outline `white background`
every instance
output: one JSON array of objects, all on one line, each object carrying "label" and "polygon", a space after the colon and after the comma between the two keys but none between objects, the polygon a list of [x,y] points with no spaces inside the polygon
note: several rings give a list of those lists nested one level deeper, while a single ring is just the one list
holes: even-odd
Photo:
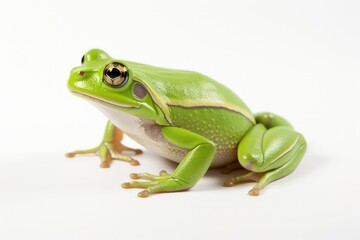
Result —
[{"label": "white background", "polygon": [[[159,1],[73,1],[69,4],[49,1],[18,1],[1,1],[0,6],[0,144],[0,239],[212,239],[359,239],[360,196],[359,159],[360,130],[359,123],[360,1]],[[138,189],[126,190],[119,187],[121,183],[128,181],[130,172],[157,172],[162,169],[173,170],[175,165],[147,151],[137,159],[143,164],[135,168],[123,162],[114,162],[109,169],[99,169],[99,161],[96,157],[68,159],[63,156],[65,152],[94,146],[100,142],[106,122],[106,118],[88,103],[71,95],[67,90],[66,84],[70,69],[79,64],[83,53],[94,47],[103,49],[114,57],[166,67],[194,70],[207,74],[236,91],[254,112],[266,110],[278,113],[287,118],[308,139],[308,151],[296,171],[287,177],[273,183],[257,198],[246,194],[253,184],[245,184],[230,188],[220,186],[227,177],[211,170],[191,191],[176,193],[154,195],[146,199],[136,197]],[[141,147],[126,139],[126,145]]]}]

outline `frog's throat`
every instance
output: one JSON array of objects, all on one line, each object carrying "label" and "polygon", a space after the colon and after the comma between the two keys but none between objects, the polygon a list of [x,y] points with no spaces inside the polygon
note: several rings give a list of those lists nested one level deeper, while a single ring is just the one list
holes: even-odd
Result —
[{"label": "frog's throat", "polygon": [[118,103],[110,102],[112,101],[107,101],[97,98],[97,97],[82,93],[75,91],[71,91],[71,93],[75,95],[90,101],[95,102],[99,104],[114,108],[118,108],[133,109],[138,109],[141,107],[139,106],[123,105]]}]

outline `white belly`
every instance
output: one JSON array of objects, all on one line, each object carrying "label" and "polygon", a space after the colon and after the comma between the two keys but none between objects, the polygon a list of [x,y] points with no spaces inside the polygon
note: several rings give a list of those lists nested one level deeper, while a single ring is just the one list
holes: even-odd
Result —
[{"label": "white belly", "polygon": [[111,122],[128,136],[135,141],[142,145],[149,150],[158,154],[163,157],[178,163],[181,161],[188,151],[188,150],[178,147],[168,142],[163,136],[161,132],[161,126],[157,125],[154,121],[147,120],[137,116],[118,111],[114,109],[110,108],[94,103],[97,108],[106,115]]},{"label": "white belly", "polygon": [[[122,112],[118,110],[108,107],[96,102],[92,102],[98,109],[106,115],[113,125],[114,125],[122,131],[129,137],[143,146],[147,149],[163,157],[175,162],[180,163],[189,150],[175,145],[166,140],[161,131],[161,126],[150,120]],[[231,149],[233,148],[222,150],[222,146],[218,146],[213,160],[210,167],[222,167],[232,162],[236,161],[236,149]]]}]

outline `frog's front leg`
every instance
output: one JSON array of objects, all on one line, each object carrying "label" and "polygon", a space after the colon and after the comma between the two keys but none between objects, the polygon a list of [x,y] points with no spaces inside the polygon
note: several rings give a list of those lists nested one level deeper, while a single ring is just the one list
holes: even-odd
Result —
[{"label": "frog's front leg", "polygon": [[250,172],[242,176],[232,178],[225,182],[224,185],[229,187],[241,182],[250,181],[257,181],[257,184],[249,192],[250,195],[257,196],[262,189],[270,183],[292,172],[297,166],[301,160],[306,150],[306,142],[302,135],[296,132],[290,127],[279,126],[268,129],[267,130],[263,124],[258,124],[248,132],[238,145],[238,157],[240,164]]},{"label": "frog's front leg", "polygon": [[138,149],[133,149],[125,146],[121,144],[122,138],[123,140],[123,135],[122,131],[117,128],[109,121],[107,124],[103,139],[99,146],[90,149],[84,150],[79,150],[71,152],[66,154],[67,157],[71,158],[77,155],[91,154],[95,154],[100,156],[101,162],[100,167],[104,168],[108,168],[111,161],[114,160],[121,160],[129,163],[132,165],[139,165],[139,162],[131,157],[121,153],[126,151],[128,152],[132,152],[135,154],[140,154],[143,152]]},{"label": "frog's front leg", "polygon": [[147,173],[139,174],[131,174],[131,178],[136,179],[145,179],[150,181],[133,181],[122,185],[123,188],[144,188],[146,189],[138,194],[139,197],[146,197],[150,194],[158,192],[168,192],[185,190],[190,188],[195,185],[198,180],[203,177],[210,166],[215,154],[215,146],[213,142],[193,132],[177,127],[162,127],[162,135],[172,144],[189,149],[189,151],[172,174],[168,174],[164,171],[160,172],[160,175],[152,175]]}]

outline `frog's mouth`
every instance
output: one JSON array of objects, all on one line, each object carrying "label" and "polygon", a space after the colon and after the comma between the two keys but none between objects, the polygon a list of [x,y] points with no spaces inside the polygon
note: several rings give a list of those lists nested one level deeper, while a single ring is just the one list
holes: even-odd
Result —
[{"label": "frog's mouth", "polygon": [[75,95],[85,99],[102,105],[113,108],[117,108],[134,109],[138,109],[141,107],[139,106],[134,106],[122,104],[116,103],[110,101],[106,101],[102,99],[97,98],[97,97],[82,93],[75,91],[71,91],[71,93]]}]

